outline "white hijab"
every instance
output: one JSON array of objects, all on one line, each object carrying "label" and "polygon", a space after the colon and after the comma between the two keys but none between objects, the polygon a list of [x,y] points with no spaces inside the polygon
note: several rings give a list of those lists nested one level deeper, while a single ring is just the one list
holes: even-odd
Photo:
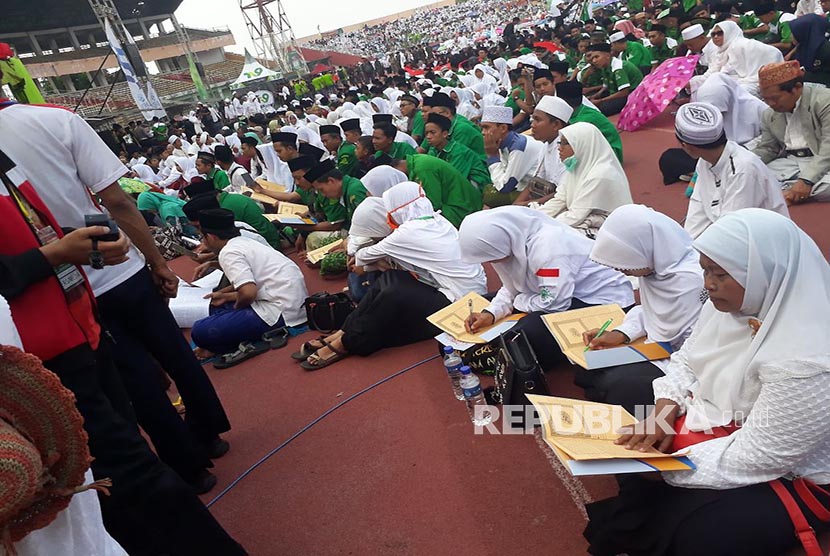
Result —
[{"label": "white hijab", "polygon": [[[421,281],[434,284],[449,300],[453,301],[471,292],[486,293],[486,276],[480,264],[462,262],[461,251],[457,231],[444,217],[434,211],[433,207],[420,185],[414,182],[403,182],[383,193],[383,203],[386,211],[400,226],[374,247],[394,260],[400,268],[416,273]],[[360,250],[356,256],[357,263],[361,265]]]},{"label": "white hijab", "polygon": [[724,33],[724,44],[718,50],[719,56],[715,63],[721,67],[716,69],[710,64],[710,70],[721,71],[735,77],[742,86],[746,87],[750,93],[757,95],[759,90],[758,71],[765,64],[783,61],[783,55],[779,49],[756,40],[745,38],[739,26],[733,21],[719,22],[715,27],[719,27]]},{"label": "white hijab", "polygon": [[716,73],[708,78],[701,87],[692,94],[692,101],[697,102],[706,102],[713,105],[723,114],[724,130],[728,139],[743,145],[761,135],[761,116],[769,107],[758,98],[749,93],[746,88],[742,87],[731,77],[722,73]]},{"label": "white hijab", "polygon": [[[694,243],[694,247],[721,267],[746,290],[739,313],[718,312],[710,302],[706,304],[694,332],[695,339],[685,358],[698,380],[690,390],[695,398],[688,411],[687,423],[692,430],[703,430],[708,425],[716,426],[728,423],[736,412],[745,416],[750,412],[763,382],[774,382],[792,378],[807,378],[830,371],[830,351],[827,347],[827,332],[830,327],[830,268],[815,243],[789,219],[768,210],[751,208],[728,214],[709,227]],[[762,324],[753,338],[749,318],[757,318]]]},{"label": "white hijab", "polygon": [[388,190],[394,186],[408,180],[406,174],[388,165],[382,165],[372,169],[363,176],[360,181],[373,197],[380,197]]},{"label": "white hijab", "polygon": [[566,139],[573,149],[578,162],[574,171],[566,171],[554,199],[542,206],[540,211],[556,218],[559,214],[551,214],[551,207],[557,206],[563,199],[568,211],[582,212],[603,211],[610,213],[619,207],[633,202],[627,178],[617,158],[606,139],[594,125],[584,122],[577,122],[561,130],[559,135]]},{"label": "white hijab", "polygon": [[647,335],[650,340],[674,344],[685,337],[697,321],[704,299],[703,277],[698,255],[692,246],[692,239],[679,224],[667,216],[644,206],[631,204],[617,208],[604,222],[597,235],[591,254],[591,259],[600,264],[623,271],[628,270],[653,269],[653,273],[639,279],[641,301]]},{"label": "white hijab", "polygon": [[[498,82],[494,76],[490,73],[491,69],[482,64],[477,64],[471,73],[473,80],[470,85],[467,86],[476,90],[482,98],[483,97],[498,90]],[[479,78],[476,74],[477,69],[483,71],[483,77]]]},{"label": "white hijab", "polygon": [[512,84],[508,74],[509,70],[507,61],[501,57],[494,60],[494,67],[498,70],[499,74],[499,86],[506,91],[510,91],[512,88]]},{"label": "white hijab", "polygon": [[132,171],[136,173],[139,179],[145,182],[150,183],[157,183],[161,178],[155,173],[151,167],[145,164],[136,164],[132,167]]}]

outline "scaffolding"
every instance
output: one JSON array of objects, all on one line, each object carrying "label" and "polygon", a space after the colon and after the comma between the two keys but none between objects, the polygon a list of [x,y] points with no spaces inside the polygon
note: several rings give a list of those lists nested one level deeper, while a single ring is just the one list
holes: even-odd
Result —
[{"label": "scaffolding", "polygon": [[[253,42],[257,57],[267,62],[272,61],[275,65],[277,71],[284,75],[295,74],[299,75],[307,72],[306,64],[301,51],[297,44],[291,25],[287,17],[281,0],[239,0],[239,5],[244,17],[249,34]],[[272,5],[276,7],[276,18],[268,7]]]}]

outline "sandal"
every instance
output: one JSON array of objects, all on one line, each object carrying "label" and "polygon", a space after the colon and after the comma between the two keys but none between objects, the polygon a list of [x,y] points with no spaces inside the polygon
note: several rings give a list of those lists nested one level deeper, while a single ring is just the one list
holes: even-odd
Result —
[{"label": "sandal", "polygon": [[286,327],[281,327],[267,332],[262,335],[262,340],[269,344],[270,349],[280,349],[288,345],[289,333]]},{"label": "sandal", "polygon": [[224,369],[232,367],[246,360],[266,352],[270,350],[270,346],[266,343],[260,342],[255,343],[247,342],[239,343],[239,348],[235,351],[221,356],[214,364],[215,369]]},{"label": "sandal", "polygon": [[[324,348],[324,345],[316,346],[312,345],[311,341],[302,344],[301,349],[298,351],[291,354],[291,358],[298,362],[302,362],[315,353],[320,349]],[[326,336],[320,336],[315,340],[322,343]]]},{"label": "sandal", "polygon": [[334,354],[334,355],[324,360],[319,357],[316,352],[308,357],[308,360],[301,363],[301,367],[307,371],[315,371],[331,365],[347,357],[350,354],[336,349],[329,343],[324,340],[321,340],[325,347],[331,350]]}]

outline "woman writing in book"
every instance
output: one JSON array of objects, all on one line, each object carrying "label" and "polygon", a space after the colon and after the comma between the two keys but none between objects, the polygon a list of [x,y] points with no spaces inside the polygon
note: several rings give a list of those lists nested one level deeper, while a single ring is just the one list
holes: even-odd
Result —
[{"label": "woman writing in book", "polygon": [[566,360],[541,318],[543,314],[591,306],[616,303],[625,309],[634,304],[632,285],[620,272],[591,261],[589,255],[594,242],[569,226],[527,207],[508,206],[471,214],[466,217],[459,232],[462,261],[473,264],[492,263],[503,285],[483,312],[471,314],[466,323],[468,331],[476,332],[517,311],[526,313],[513,330],[524,330],[544,371]]},{"label": "woman writing in book", "polygon": [[814,242],[786,217],[761,209],[745,209],[729,214],[711,226],[693,243],[699,253],[709,297],[689,338],[673,356],[664,376],[654,381],[655,412],[634,427],[625,429],[617,442],[637,451],[654,447],[666,452],[687,446],[696,470],[662,473],[663,483],[632,475],[620,480],[619,496],[587,506],[590,522],[585,532],[594,555],[726,555],[751,554],[755,556],[778,555],[799,544],[793,521],[797,521],[805,539],[813,535],[809,528],[827,528],[810,508],[825,514],[830,498],[826,490],[817,492],[803,480],[820,485],[830,484],[830,429],[827,425],[827,408],[830,401],[830,350],[826,341],[830,323],[830,268]]},{"label": "woman writing in book", "polygon": [[[692,246],[692,238],[671,218],[642,205],[626,205],[615,210],[604,223],[598,234],[590,256],[593,261],[639,279],[640,304],[628,312],[622,325],[597,337],[597,329],[584,334],[586,344],[593,349],[607,349],[621,346],[640,339],[661,343],[670,353],[680,348],[692,329],[708,296],[703,286],[703,272],[699,263],[699,256]],[[584,388],[590,400],[624,406],[630,413],[636,413],[635,407],[653,404],[651,382],[664,374],[668,359],[658,361],[637,363],[606,369],[588,371],[580,368],[576,369],[576,384]]]},{"label": "woman writing in book", "polygon": [[359,273],[377,267],[385,270],[375,282],[339,331],[315,342],[307,342],[292,356],[304,369],[312,371],[328,366],[351,354],[367,356],[384,348],[406,345],[433,337],[441,331],[425,320],[428,316],[470,292],[486,293],[486,279],[482,265],[462,262],[457,232],[450,222],[435,211],[420,185],[413,182],[404,182],[384,191],[382,198],[368,197],[355,211],[350,232],[353,236],[373,239],[376,243],[364,246],[359,244],[354,257],[353,272]]}]

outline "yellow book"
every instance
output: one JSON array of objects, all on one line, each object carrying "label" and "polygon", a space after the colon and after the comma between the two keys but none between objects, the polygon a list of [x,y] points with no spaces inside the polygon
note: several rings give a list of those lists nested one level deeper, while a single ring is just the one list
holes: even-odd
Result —
[{"label": "yellow book", "polygon": [[480,313],[491,303],[477,293],[469,293],[462,298],[428,317],[428,321],[458,341],[473,344],[482,344],[491,341],[499,334],[509,330],[524,314],[511,315],[486,328],[480,330],[475,334],[467,333],[465,327],[465,322],[471,313]]},{"label": "yellow book", "polygon": [[671,347],[662,343],[649,342],[645,339],[640,339],[628,344],[609,349],[584,351],[586,346],[583,340],[583,333],[593,329],[599,329],[610,319],[612,324],[606,330],[610,332],[623,323],[625,314],[619,305],[611,304],[549,314],[541,317],[566,356],[574,363],[588,370],[610,367],[645,361],[650,361],[668,358],[671,354]]},{"label": "yellow book", "polygon": [[316,264],[322,260],[325,256],[335,248],[343,245],[344,241],[343,239],[340,239],[317,249],[306,253],[306,257],[308,261],[312,264]]},{"label": "yellow book", "polygon": [[286,201],[280,201],[277,207],[277,214],[282,215],[294,215],[303,216],[309,214],[309,209],[306,205],[288,202]]}]

